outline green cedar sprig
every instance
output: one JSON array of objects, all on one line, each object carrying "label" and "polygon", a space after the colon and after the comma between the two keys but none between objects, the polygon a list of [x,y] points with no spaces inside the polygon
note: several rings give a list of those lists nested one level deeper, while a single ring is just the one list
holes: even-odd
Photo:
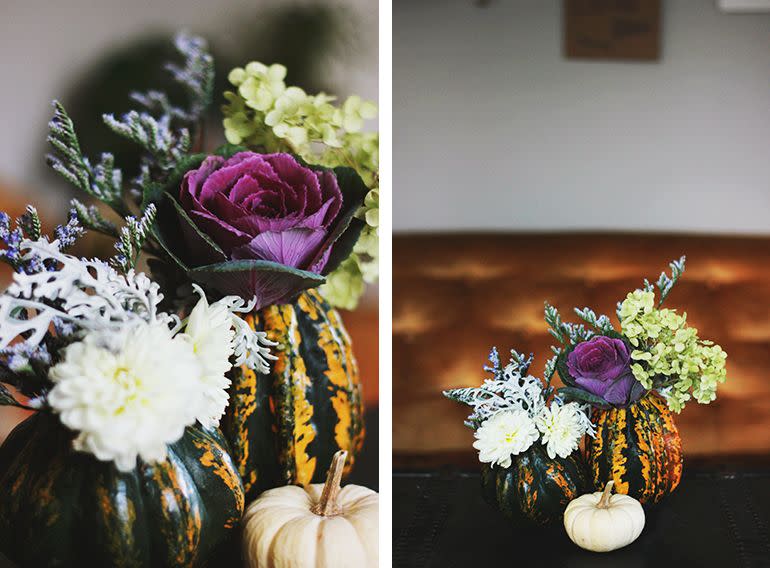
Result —
[{"label": "green cedar sprig", "polygon": [[658,308],[662,305],[669,294],[674,285],[682,275],[685,269],[686,256],[682,256],[679,260],[672,261],[669,265],[672,272],[671,278],[663,270],[654,286],[645,278],[643,290],[649,292],[654,292],[656,286],[659,292]]},{"label": "green cedar sprig", "polygon": [[143,148],[147,153],[146,163],[151,164],[156,168],[164,172],[172,170],[181,159],[189,152],[191,145],[190,135],[187,128],[171,129],[171,115],[164,115],[157,119],[148,113],[142,113],[135,111],[129,111],[120,120],[111,114],[105,114],[103,118],[104,122],[113,132],[130,140]]},{"label": "green cedar sprig", "polygon": [[184,57],[184,65],[180,66],[173,63],[166,64],[166,68],[172,76],[186,91],[188,98],[188,106],[184,117],[186,121],[192,123],[200,121],[203,114],[213,101],[215,72],[213,58],[208,49],[207,43],[203,38],[185,33],[179,33],[175,39],[175,47]]},{"label": "green cedar sprig", "polygon": [[[135,187],[126,196],[121,169],[115,168],[114,155],[102,153],[99,163],[94,165],[84,156],[71,119],[61,103],[54,101],[54,115],[49,124],[48,141],[54,150],[48,157],[48,164],[70,183],[91,196],[107,204],[121,216],[126,217],[140,204],[147,188],[165,182],[189,153],[193,144],[194,132],[200,128],[204,111],[213,100],[214,78],[214,62],[204,39],[180,33],[175,39],[175,46],[183,57],[182,64],[168,64],[166,68],[174,80],[182,86],[188,102],[182,107],[172,105],[168,96],[160,91],[132,94],[132,98],[144,108],[140,111],[133,110],[118,118],[111,114],[103,115],[104,122],[111,130],[141,146],[146,152],[140,166],[140,174],[134,182]],[[85,215],[82,207],[78,207],[78,212],[86,222],[90,215]],[[94,225],[105,228],[100,221],[94,220]]]},{"label": "green cedar sprig", "polygon": [[546,398],[550,393],[552,389],[551,384],[553,378],[557,370],[557,362],[559,356],[555,355],[546,361],[544,369],[544,378],[546,385]]},{"label": "green cedar sprig", "polygon": [[[655,292],[656,286],[659,292],[659,299],[657,305],[658,309],[662,306],[673,288],[685,271],[686,256],[682,255],[678,260],[673,260],[669,265],[671,272],[670,278],[663,270],[654,285],[645,278],[644,283],[643,290],[647,292]],[[617,311],[618,317],[620,320],[620,309],[623,301],[617,302]]]},{"label": "green cedar sprig", "polygon": [[31,205],[27,205],[25,213],[20,216],[17,220],[17,225],[22,231],[26,238],[33,240],[38,240],[42,235],[42,224],[36,208]]},{"label": "green cedar sprig", "polygon": [[110,236],[114,238],[119,238],[119,232],[114,223],[104,218],[96,206],[93,205],[87,206],[77,199],[72,199],[70,203],[71,211],[85,228],[91,230]]},{"label": "green cedar sprig", "polygon": [[[557,309],[546,301],[544,312],[545,320],[549,327],[549,333],[565,348],[571,347],[596,335],[592,330],[586,328],[584,324],[576,324],[563,321]],[[552,346],[552,351],[557,355],[561,354],[564,348]]]},{"label": "green cedar sprig", "polygon": [[578,308],[574,308],[574,312],[578,317],[597,330],[600,334],[605,335],[615,331],[612,323],[608,316],[604,315],[597,316],[595,312],[586,306],[582,310]]},{"label": "green cedar sprig", "polygon": [[107,204],[122,216],[128,211],[123,201],[122,178],[122,171],[114,167],[114,156],[109,153],[102,153],[99,163],[94,165],[83,155],[72,121],[60,101],[53,101],[54,115],[49,124],[49,133],[47,140],[55,151],[47,155],[47,164],[73,185],[86,193]]},{"label": "green cedar sprig", "polygon": [[140,165],[140,174],[134,181],[133,196],[140,202],[145,202],[144,197],[154,188],[167,182],[173,173],[189,154],[194,144],[195,133],[202,129],[203,114],[213,100],[214,78],[214,63],[205,41],[201,38],[182,33],[175,37],[175,46],[185,61],[180,65],[170,63],[165,66],[172,77],[185,91],[187,102],[185,107],[173,105],[166,94],[155,90],[142,93],[132,93],[131,98],[142,106],[144,110],[132,110],[117,119],[113,114],[104,114],[103,121],[115,132],[141,146],[146,152]]},{"label": "green cedar sprig", "polygon": [[686,256],[682,256],[679,260],[674,260],[669,264],[672,273],[670,278],[663,270],[656,284],[660,293],[660,297],[658,307],[661,306],[671,291],[673,287],[685,271]]},{"label": "green cedar sprig", "polygon": [[124,273],[126,273],[135,268],[136,263],[147,240],[151,235],[151,229],[157,214],[157,210],[154,204],[149,204],[140,218],[130,216],[126,218],[126,225],[120,229],[119,238],[115,245],[118,252],[110,261],[114,268]]}]

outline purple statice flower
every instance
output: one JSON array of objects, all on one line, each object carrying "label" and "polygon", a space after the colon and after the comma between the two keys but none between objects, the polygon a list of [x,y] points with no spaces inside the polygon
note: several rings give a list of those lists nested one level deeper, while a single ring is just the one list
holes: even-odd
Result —
[{"label": "purple statice flower", "polygon": [[12,229],[10,216],[4,212],[0,212],[0,241],[6,247],[0,250],[0,259],[18,271],[22,268],[21,263],[22,256],[21,248],[21,244],[24,238],[22,230],[18,226]]},{"label": "purple statice flower", "polygon": [[5,212],[0,212],[0,240],[5,241],[8,237],[11,230],[11,220],[9,215]]},{"label": "purple statice flower", "polygon": [[0,359],[8,369],[16,372],[28,368],[32,362],[39,366],[50,366],[52,362],[51,356],[45,344],[32,345],[22,342],[0,350]]},{"label": "purple statice flower", "polygon": [[[45,263],[34,255],[24,254],[22,244],[25,239],[36,240],[41,237],[40,232],[40,222],[35,209],[29,205],[26,213],[17,219],[14,227],[8,214],[0,211],[0,241],[6,248],[0,248],[0,261],[7,263],[17,272],[28,274],[34,274],[46,270],[56,270],[55,263],[49,262]],[[85,232],[77,217],[76,212],[71,210],[67,224],[57,226],[54,231],[54,238],[58,239],[60,251],[72,247],[78,238]]]},{"label": "purple statice flower", "polygon": [[85,232],[79,221],[76,210],[72,209],[69,213],[69,217],[68,222],[64,225],[60,225],[56,227],[54,233],[55,237],[59,242],[59,246],[61,250],[66,250],[74,245],[78,238],[82,237]]}]

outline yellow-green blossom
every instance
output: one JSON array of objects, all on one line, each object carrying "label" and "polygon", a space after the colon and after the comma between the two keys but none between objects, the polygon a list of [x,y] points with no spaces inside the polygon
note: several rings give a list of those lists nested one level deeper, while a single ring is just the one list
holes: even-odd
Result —
[{"label": "yellow-green blossom", "polygon": [[226,103],[223,108],[225,134],[228,142],[264,152],[287,152],[297,155],[308,163],[331,168],[346,166],[355,169],[370,190],[358,217],[367,222],[353,253],[329,278],[324,290],[332,304],[339,307],[355,307],[364,288],[364,282],[376,282],[378,271],[379,178],[379,133],[362,131],[365,120],[376,118],[378,106],[355,95],[348,97],[339,107],[334,104],[335,98],[324,93],[312,95],[297,87],[285,85],[286,67],[276,64],[268,66],[258,62],[251,62],[243,68],[233,69],[227,78],[237,91],[225,93]]},{"label": "yellow-green blossom", "polygon": [[721,347],[709,341],[699,339],[697,329],[687,325],[686,314],[678,314],[675,310],[655,308],[654,292],[637,290],[629,294],[621,305],[618,313],[623,334],[635,348],[631,355],[633,362],[631,368],[634,375],[646,389],[658,388],[666,398],[670,409],[679,412],[687,401],[694,397],[700,403],[709,403],[716,398],[717,385],[726,379],[726,354]]},{"label": "yellow-green blossom", "polygon": [[327,276],[326,282],[322,285],[320,289],[324,297],[333,305],[340,308],[351,310],[357,306],[358,300],[363,293],[364,289],[364,278],[360,268],[360,263],[354,253],[344,261],[340,265],[334,272]]}]

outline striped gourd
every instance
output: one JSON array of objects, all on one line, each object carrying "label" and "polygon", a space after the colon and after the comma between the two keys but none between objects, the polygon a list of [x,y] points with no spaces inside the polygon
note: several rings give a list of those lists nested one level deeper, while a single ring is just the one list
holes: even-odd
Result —
[{"label": "striped gourd", "polygon": [[682,472],[682,461],[681,440],[671,412],[662,398],[652,393],[626,408],[596,409],[592,418],[596,426],[596,436],[588,441],[588,461],[595,490],[601,490],[608,480],[613,480],[616,492],[630,495],[643,503],[656,503],[676,488],[680,481]]},{"label": "striped gourd", "polygon": [[525,519],[539,525],[560,521],[564,511],[569,502],[589,490],[589,485],[585,471],[585,465],[577,451],[567,458],[549,458],[544,447],[536,441],[526,452],[514,457],[512,465],[506,468],[484,464],[482,468],[482,492],[486,501],[503,513],[507,517],[515,520]]},{"label": "striped gourd", "polygon": [[357,365],[352,352],[350,339],[342,324],[340,316],[314,289],[304,293],[293,303],[268,307],[247,316],[247,320],[254,329],[266,331],[269,338],[280,344],[272,350],[279,360],[273,361],[270,375],[259,375],[248,369],[237,369],[232,374],[231,398],[223,426],[249,498],[268,488],[289,484],[323,483],[333,455],[340,449],[349,451],[347,474],[364,441],[363,412]]},{"label": "striped gourd", "polygon": [[73,433],[65,429],[56,416],[41,411],[21,423],[0,448],[0,551],[21,567],[92,566],[123,568],[159,567],[193,567],[206,565],[214,549],[232,535],[242,516],[245,496],[239,476],[226,450],[226,443],[218,430],[189,427],[179,442],[169,445],[167,459],[152,465],[140,462],[131,472],[121,472],[110,462],[98,461],[94,456],[72,450]]}]

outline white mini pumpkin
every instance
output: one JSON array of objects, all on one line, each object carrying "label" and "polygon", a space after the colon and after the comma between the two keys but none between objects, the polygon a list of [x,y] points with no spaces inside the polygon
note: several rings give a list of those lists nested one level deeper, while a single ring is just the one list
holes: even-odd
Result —
[{"label": "white mini pumpkin", "polygon": [[645,515],[641,504],[635,499],[627,495],[611,493],[613,481],[609,481],[606,485],[604,491],[583,495],[570,502],[564,513],[564,525],[569,538],[581,548],[597,552],[606,552],[621,548],[633,542],[641,533],[645,524]]},{"label": "white mini pumpkin", "polygon": [[339,451],[334,456],[325,484],[313,484],[306,487],[288,486],[268,490],[248,506],[244,518],[243,552],[246,566],[252,568],[378,568],[378,511],[379,497],[377,493],[365,487],[350,485],[341,488],[340,482],[347,452]]}]

